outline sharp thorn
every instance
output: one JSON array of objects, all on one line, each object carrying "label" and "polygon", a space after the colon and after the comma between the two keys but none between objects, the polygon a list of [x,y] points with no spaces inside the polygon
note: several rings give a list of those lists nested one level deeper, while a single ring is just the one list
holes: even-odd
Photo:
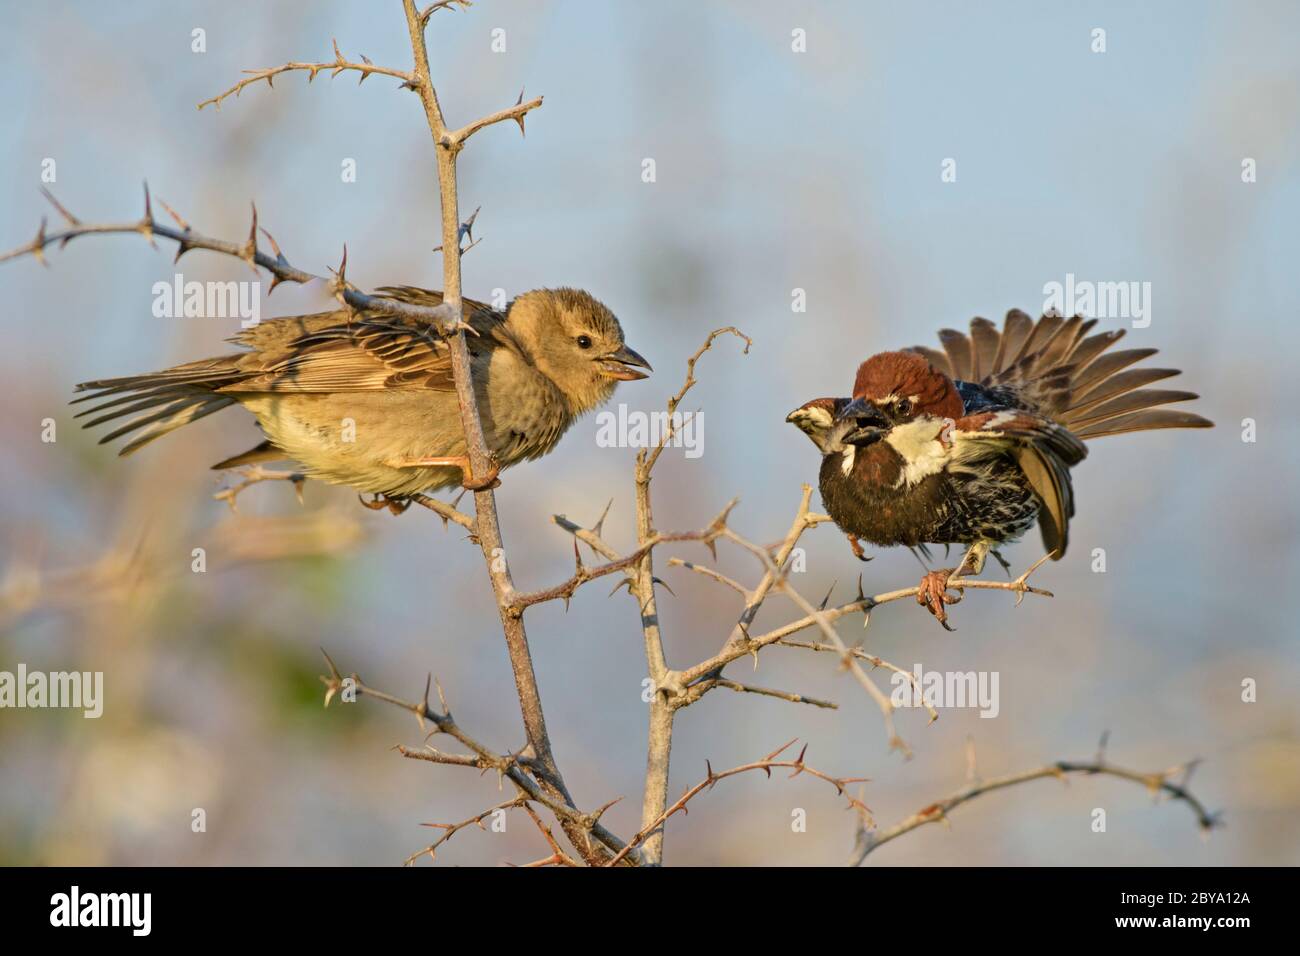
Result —
[{"label": "sharp thorn", "polygon": [[40,186],[41,191],[45,197],[65,219],[72,226],[80,225],[80,221],[67,210],[53,195],[46,187]]},{"label": "sharp thorn", "polygon": [[183,219],[176,211],[160,198],[159,203],[181,228],[185,232],[191,231],[190,224]]}]

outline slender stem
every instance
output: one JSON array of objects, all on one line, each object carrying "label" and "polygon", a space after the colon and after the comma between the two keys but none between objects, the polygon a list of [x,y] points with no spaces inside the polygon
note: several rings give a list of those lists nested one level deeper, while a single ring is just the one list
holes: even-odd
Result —
[{"label": "slender stem", "polygon": [[1063,761],[985,781],[976,781],[884,830],[860,829],[856,846],[850,860],[851,867],[861,865],[869,854],[884,844],[926,824],[946,821],[948,812],[981,795],[1035,780],[1053,777],[1064,781],[1068,775],[1106,775],[1142,784],[1155,796],[1165,796],[1186,803],[1196,816],[1198,824],[1205,833],[1219,825],[1219,819],[1191,794],[1185,784],[1177,784],[1168,779],[1171,773],[1188,770],[1185,766],[1167,772],[1145,773],[1115,766],[1100,759],[1088,762]]},{"label": "slender stem", "polygon": [[[655,689],[650,701],[646,769],[643,799],[642,829],[654,828],[644,842],[643,859],[648,866],[662,864],[664,831],[661,821],[667,806],[671,749],[675,708],[667,695],[659,689],[668,671],[659,623],[654,586],[653,553],[648,549],[636,568],[634,592],[639,601],[648,672]],[[651,469],[654,463],[644,452],[638,455],[636,470],[636,504],[638,543],[643,546],[654,538],[653,512],[650,494]]]},{"label": "slender stem", "polygon": [[[475,530],[492,583],[513,672],[529,748],[539,770],[539,783],[551,794],[573,805],[553,754],[545,722],[538,685],[522,617],[510,612],[514,589],[506,559],[493,490],[488,488],[475,491]],[[460,326],[462,304],[456,158],[464,142],[450,138],[431,77],[422,19],[413,0],[403,0],[414,59],[413,77],[436,148],[442,216],[442,248],[444,263],[443,301],[452,311],[451,321]],[[468,456],[474,476],[489,475],[493,464],[484,438],[471,374],[469,350],[462,327],[447,337]],[[587,862],[600,862],[608,856],[585,832],[562,820],[566,834]]]}]

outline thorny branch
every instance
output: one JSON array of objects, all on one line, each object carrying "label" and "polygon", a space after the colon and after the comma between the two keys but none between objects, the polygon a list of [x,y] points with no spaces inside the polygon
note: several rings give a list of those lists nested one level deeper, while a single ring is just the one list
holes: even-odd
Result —
[{"label": "thorny branch", "polygon": [[335,39],[333,43],[335,59],[329,62],[290,62],[277,67],[260,70],[246,70],[247,77],[224,92],[198,104],[199,111],[211,104],[219,110],[223,100],[232,95],[238,97],[245,87],[263,81],[272,89],[275,76],[292,71],[307,71],[309,84],[320,71],[330,71],[332,78],[346,71],[354,71],[361,74],[358,85],[373,74],[383,75],[403,80],[402,88],[414,89],[414,76],[409,72],[377,66],[362,54],[360,63],[349,61],[344,58]]},{"label": "thorny branch", "polygon": [[[1211,813],[1188,789],[1189,778],[1199,761],[1192,761],[1167,770],[1148,773],[1122,768],[1106,761],[1104,752],[1107,737],[1103,736],[1102,745],[1093,761],[1058,761],[1041,767],[987,780],[979,780],[972,763],[967,786],[931,804],[884,830],[876,830],[866,821],[860,822],[850,866],[859,866],[877,848],[913,830],[930,823],[948,823],[947,814],[957,807],[981,795],[1032,781],[1052,777],[1068,784],[1068,775],[1096,776],[1105,775],[1143,784],[1157,801],[1162,797],[1185,803],[1195,815],[1202,833],[1206,834],[1222,824],[1219,814]],[[1180,783],[1171,779],[1182,776]]]},{"label": "thorny branch", "polygon": [[770,779],[772,769],[787,768],[792,770],[790,779],[804,773],[831,784],[848,802],[848,808],[856,811],[863,826],[871,822],[870,810],[862,801],[846,793],[848,784],[866,782],[868,778],[836,778],[815,769],[805,763],[806,744],[794,760],[777,760],[779,756],[797,741],[791,740],[762,759],[717,773],[706,761],[707,774],[705,779],[686,790],[680,798],[650,821],[649,825],[636,834],[624,850],[615,855],[607,865],[614,865],[654,833],[661,832],[662,825],[677,812],[688,813],[687,803],[703,791],[711,788],[719,781],[728,777],[761,769]]},{"label": "thorny branch", "polygon": [[[523,751],[501,755],[482,744],[462,729],[454,719],[441,686],[428,677],[421,701],[409,701],[370,687],[355,673],[345,677],[327,653],[323,653],[330,672],[320,678],[325,687],[325,703],[327,707],[335,696],[349,691],[391,704],[414,714],[423,732],[432,724],[429,736],[440,734],[448,736],[469,750],[470,754],[448,754],[426,745],[418,750],[399,745],[396,749],[407,758],[457,766],[472,767],[484,772],[495,771],[501,780],[509,780],[517,789],[521,797],[545,807],[555,814],[566,830],[582,834],[580,844],[599,843],[610,852],[602,854],[602,863],[612,853],[622,851],[627,845],[602,825],[599,819],[615,800],[589,813],[581,813],[566,800],[555,798],[529,774],[536,776],[538,758]],[[434,710],[429,701],[430,691],[436,687],[442,711]],[[640,862],[639,855],[625,854],[625,862]],[[408,858],[408,864],[430,850],[426,848]]]},{"label": "thorny branch", "polygon": [[[540,98],[516,106],[476,121],[457,130],[449,130],[432,80],[424,32],[430,16],[439,6],[418,11],[414,0],[402,0],[413,56],[412,85],[420,98],[435,147],[442,213],[442,250],[444,270],[443,305],[451,310],[451,324],[457,330],[447,338],[463,430],[473,477],[485,478],[497,472],[483,434],[470,369],[470,359],[461,316],[460,222],[458,206],[456,159],[469,137],[483,128],[508,119],[517,120],[523,132],[523,115],[542,104]],[[522,616],[511,613],[514,588],[507,560],[498,560],[505,552],[492,485],[475,487],[475,537],[481,549],[498,607],[531,755],[536,761],[530,766],[537,782],[556,803],[574,805],[553,754]],[[588,864],[601,862],[609,856],[584,830],[561,817],[562,826],[574,847]]]},{"label": "thorny branch", "polygon": [[[156,236],[177,242],[175,261],[192,249],[212,251],[244,261],[255,271],[260,266],[273,276],[268,295],[282,282],[305,284],[320,282],[348,309],[355,312],[378,311],[429,324],[442,331],[458,328],[459,309],[453,311],[448,305],[423,306],[385,297],[362,293],[346,281],[347,250],[345,246],[340,266],[330,280],[291,265],[270,233],[259,226],[256,205],[252,206],[251,224],[248,238],[242,243],[209,237],[197,232],[165,202],[158,200],[177,225],[172,226],[154,217],[150,189],[144,183],[144,213],[139,219],[115,223],[86,223],[74,216],[46,188],[41,191],[68,224],[66,229],[49,233],[47,220],[43,218],[33,239],[27,243],[0,255],[0,262],[31,255],[46,266],[45,249],[57,243],[60,249],[76,238],[88,235],[139,234],[156,247]],[[274,255],[262,250],[257,243],[259,231],[267,239]]]},{"label": "thorny branch", "polygon": [[[650,491],[653,469],[678,426],[675,416],[681,402],[697,381],[694,374],[697,362],[719,336],[730,334],[744,341],[743,355],[748,353],[753,341],[733,326],[712,331],[703,344],[687,361],[687,374],[683,386],[667,403],[669,425],[654,448],[641,450],[636,457],[635,480],[636,519],[638,542],[647,550],[628,579],[629,594],[637,600],[641,618],[648,672],[656,690],[650,701],[646,776],[644,788],[642,822],[648,834],[645,850],[646,861],[655,866],[662,862],[663,833],[661,820],[667,800],[675,705],[663,691],[675,689],[666,660],[658,615],[652,550],[648,546],[656,537]],[[713,554],[716,537],[725,531],[727,516],[735,504],[733,499],[707,528],[702,540]]]}]

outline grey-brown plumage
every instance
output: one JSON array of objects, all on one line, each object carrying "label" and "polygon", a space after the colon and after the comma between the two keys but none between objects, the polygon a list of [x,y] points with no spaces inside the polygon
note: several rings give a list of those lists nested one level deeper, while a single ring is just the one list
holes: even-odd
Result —
[{"label": "grey-brown plumage", "polygon": [[[268,440],[249,451],[220,461],[214,469],[285,458],[298,462],[308,476],[394,497],[460,484],[462,469],[452,464],[419,464],[426,459],[461,458],[467,453],[447,345],[431,327],[391,314],[370,311],[358,317],[338,311],[268,320],[233,337],[247,352],[198,361],[155,373],[87,382],[76,387],[92,393],[76,400],[97,402],[78,416],[92,416],[86,427],[133,415],[100,442],[135,433],[120,453],[126,455],[183,425],[238,403],[255,415]],[[622,328],[611,310],[584,291],[562,288],[524,293],[502,313],[481,302],[464,299],[465,319],[477,335],[467,336],[478,406],[488,447],[501,468],[549,453],[577,417],[607,401],[619,381],[644,378],[648,363],[624,344]],[[442,293],[409,287],[386,287],[377,293],[418,305],[440,305]]]}]

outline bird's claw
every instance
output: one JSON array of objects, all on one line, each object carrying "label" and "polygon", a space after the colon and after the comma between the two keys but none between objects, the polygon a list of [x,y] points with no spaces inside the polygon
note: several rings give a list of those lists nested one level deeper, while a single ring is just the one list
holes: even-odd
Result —
[{"label": "bird's claw", "polygon": [[959,586],[956,594],[949,593],[948,582],[955,572],[955,567],[930,572],[923,576],[919,585],[916,597],[919,605],[928,609],[947,631],[956,630],[947,623],[947,614],[945,606],[959,603],[962,597]]},{"label": "bird's claw", "polygon": [[872,558],[866,555],[858,537],[852,534],[846,534],[853,554],[859,560],[865,562],[872,560]]},{"label": "bird's claw", "polygon": [[470,491],[477,491],[490,490],[500,486],[499,474],[500,469],[495,460],[492,460],[487,474],[481,477],[475,477],[470,467],[465,467],[462,471],[462,487]]},{"label": "bird's claw", "polygon": [[393,515],[399,515],[403,513],[410,507],[411,501],[407,499],[397,498],[381,494],[376,494],[373,500],[367,501],[363,496],[358,495],[359,502],[365,507],[371,510],[380,510],[386,507]]}]

